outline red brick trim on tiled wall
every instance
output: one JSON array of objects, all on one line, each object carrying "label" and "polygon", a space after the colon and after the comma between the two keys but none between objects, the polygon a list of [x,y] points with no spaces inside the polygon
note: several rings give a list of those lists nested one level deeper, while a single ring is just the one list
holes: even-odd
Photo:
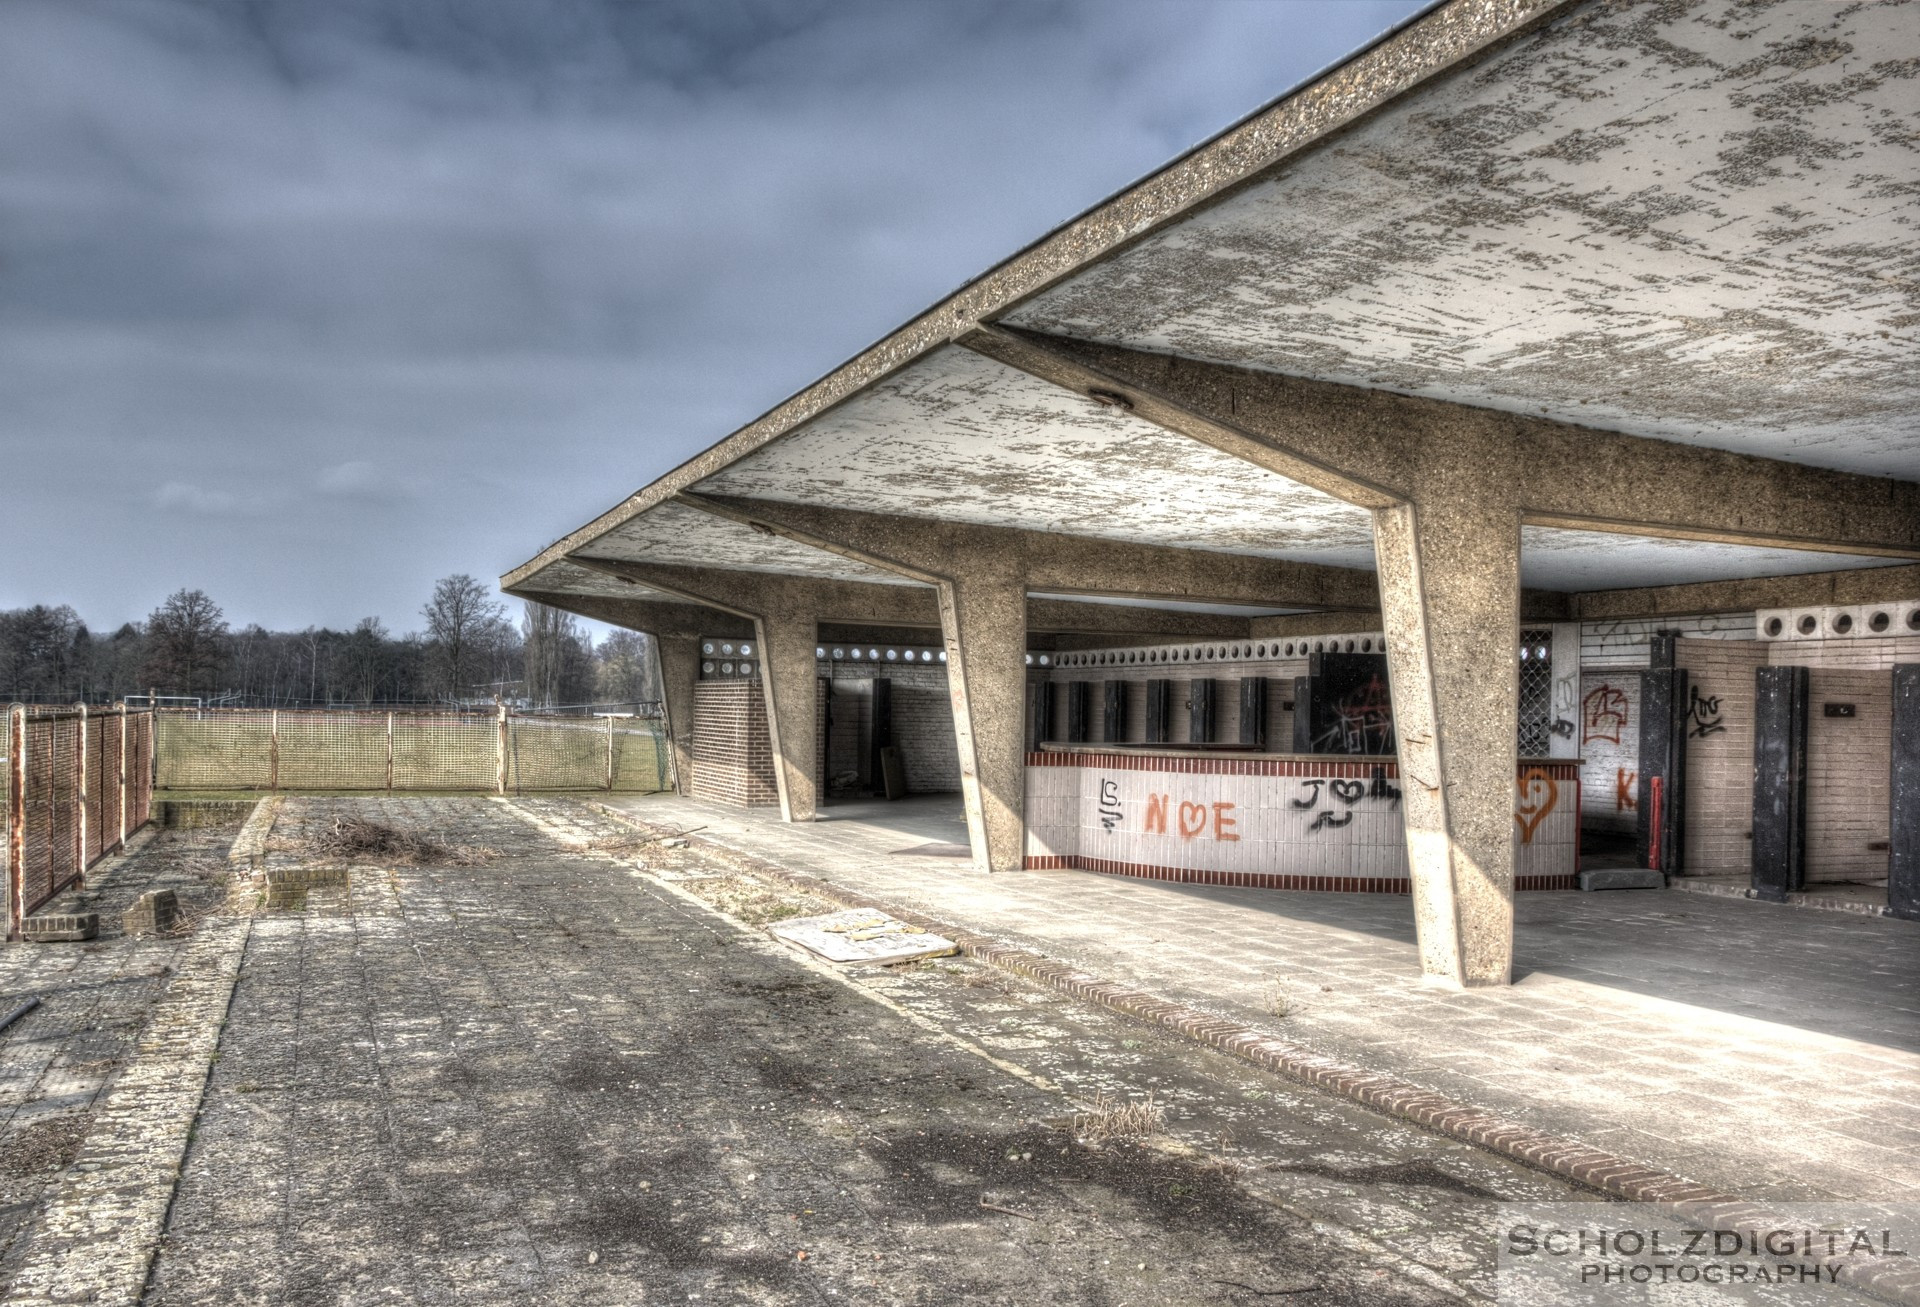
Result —
[{"label": "red brick trim on tiled wall", "polygon": [[[1229,872],[1128,863],[1076,855],[1028,855],[1022,863],[1025,870],[1083,870],[1104,874],[1177,883],[1225,887],[1324,892],[1410,894],[1410,883],[1406,878],[1309,876],[1274,873]],[[1573,875],[1516,876],[1515,889],[1525,891],[1576,889],[1578,879]]]}]

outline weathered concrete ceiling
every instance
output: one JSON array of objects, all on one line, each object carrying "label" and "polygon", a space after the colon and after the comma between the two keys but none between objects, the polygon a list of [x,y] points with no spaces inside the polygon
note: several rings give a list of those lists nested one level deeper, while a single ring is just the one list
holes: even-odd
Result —
[{"label": "weathered concrete ceiling", "polygon": [[627,561],[761,571],[825,579],[867,581],[890,584],[908,584],[905,578],[832,553],[776,536],[762,534],[745,525],[680,505],[665,503],[627,521],[593,541],[581,554]]},{"label": "weathered concrete ceiling", "polygon": [[1900,565],[1905,560],[1800,550],[1759,548],[1672,538],[1523,526],[1521,568],[1523,584],[1540,589],[1575,592],[1637,588]]},{"label": "weathered concrete ceiling", "polygon": [[1586,425],[1907,480],[1920,474],[1920,381],[1912,343],[1920,318],[1920,176],[1920,4],[1667,2],[1573,8],[1488,59],[1431,84],[1253,186],[1070,278],[1003,319],[1036,330],[1565,419]]},{"label": "weathered concrete ceiling", "polygon": [[931,354],[696,486],[698,492],[1027,529],[1359,567],[1372,565],[1371,522],[1366,511],[965,349],[949,347]]}]

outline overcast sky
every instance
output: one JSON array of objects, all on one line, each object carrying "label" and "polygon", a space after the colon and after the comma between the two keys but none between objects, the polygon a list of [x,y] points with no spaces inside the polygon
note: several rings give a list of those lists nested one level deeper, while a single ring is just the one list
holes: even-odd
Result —
[{"label": "overcast sky", "polygon": [[177,587],[205,588],[237,624],[345,626],[368,614],[410,631],[434,578],[455,571],[494,577],[814,379],[979,271],[1416,11],[1414,0],[1064,0],[1049,2],[714,0],[629,5],[587,0],[7,0],[0,4],[0,607],[69,602],[98,630],[142,617]]}]

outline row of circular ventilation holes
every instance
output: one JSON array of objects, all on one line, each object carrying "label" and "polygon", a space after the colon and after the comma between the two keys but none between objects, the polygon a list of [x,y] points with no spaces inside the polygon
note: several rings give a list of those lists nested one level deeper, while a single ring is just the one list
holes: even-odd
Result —
[{"label": "row of circular ventilation holes", "polygon": [[[1376,637],[1366,637],[1266,644],[1119,651],[1064,655],[1056,659],[1061,666],[1100,665],[1304,656],[1311,652],[1353,652],[1372,653],[1376,647]],[[850,658],[856,661],[947,662],[945,651],[856,648],[834,647],[830,656],[835,660]],[[750,661],[715,663],[709,660],[701,665],[704,674],[752,676],[755,664]],[[706,643],[702,647],[702,653],[727,658],[737,653],[750,659],[752,644]],[[1026,654],[1027,665],[1051,666],[1056,660],[1051,654]],[[816,658],[826,660],[829,655],[826,647],[817,647]],[[1384,653],[1384,637],[1377,639],[1378,649]]]}]

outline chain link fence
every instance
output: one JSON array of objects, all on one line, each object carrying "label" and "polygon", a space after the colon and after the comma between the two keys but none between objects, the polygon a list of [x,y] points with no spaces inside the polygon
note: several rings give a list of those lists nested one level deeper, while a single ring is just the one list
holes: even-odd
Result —
[{"label": "chain link fence", "polygon": [[631,717],[576,718],[444,711],[306,711],[247,709],[161,709],[157,719],[157,786],[163,790],[475,791],[505,793],[559,790],[654,792],[670,787],[664,731],[659,719]]},{"label": "chain link fence", "polygon": [[124,845],[126,838],[149,820],[152,805],[154,718],[150,711],[96,710],[15,704],[7,711],[3,792],[0,796],[0,828],[4,828],[8,937],[17,936],[23,919],[56,895],[81,881],[86,869]]}]

